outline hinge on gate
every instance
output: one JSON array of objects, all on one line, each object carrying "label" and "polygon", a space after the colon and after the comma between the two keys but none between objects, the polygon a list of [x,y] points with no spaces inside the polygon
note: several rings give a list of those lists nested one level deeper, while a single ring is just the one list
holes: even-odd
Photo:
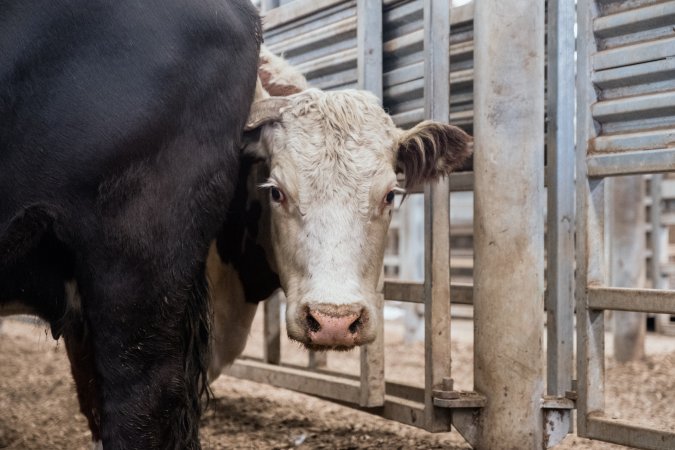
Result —
[{"label": "hinge on gate", "polygon": [[577,391],[576,392],[577,386],[576,380],[572,380],[571,387],[572,389],[565,392],[564,396],[544,396],[542,400],[542,409],[576,409]]},{"label": "hinge on gate", "polygon": [[541,408],[546,409],[561,409],[568,410],[575,409],[576,405],[574,400],[569,398],[566,396],[562,397],[554,396],[543,396],[542,401]]},{"label": "hinge on gate", "polygon": [[486,397],[478,393],[471,391],[460,391],[454,390],[454,379],[445,376],[441,389],[435,389],[432,391],[433,399],[433,404],[438,407],[449,408],[483,408],[486,404]]}]

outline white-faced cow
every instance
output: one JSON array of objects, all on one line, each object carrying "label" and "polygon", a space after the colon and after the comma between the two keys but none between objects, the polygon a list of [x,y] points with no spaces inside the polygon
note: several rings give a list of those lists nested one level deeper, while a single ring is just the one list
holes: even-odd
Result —
[{"label": "white-faced cow", "polygon": [[261,31],[258,14],[248,0],[47,1],[9,0],[0,4],[0,314],[27,312],[43,317],[51,326],[53,336],[64,336],[82,411],[87,417],[95,440],[102,440],[104,449],[198,449],[198,428],[208,360],[209,314],[205,264],[210,244],[223,223],[238,180],[241,136],[254,94]]},{"label": "white-faced cow", "polygon": [[209,271],[214,292],[214,357],[210,371],[212,378],[243,349],[256,306],[244,302],[255,302],[278,286],[282,287],[287,297],[286,322],[289,337],[314,350],[346,349],[371,342],[375,337],[377,315],[374,310],[385,245],[395,194],[402,190],[397,183],[397,172],[403,172],[408,186],[434,180],[461,166],[470,155],[470,137],[458,127],[427,121],[407,131],[397,128],[376,97],[364,91],[348,90],[327,92],[307,88],[304,78],[282,60],[262,48],[259,76],[267,92],[260,89],[246,127],[250,135],[242,169],[253,168],[240,179],[239,194],[250,198],[240,205],[238,219],[245,240],[240,247],[249,264],[219,265],[217,252],[211,252]]}]

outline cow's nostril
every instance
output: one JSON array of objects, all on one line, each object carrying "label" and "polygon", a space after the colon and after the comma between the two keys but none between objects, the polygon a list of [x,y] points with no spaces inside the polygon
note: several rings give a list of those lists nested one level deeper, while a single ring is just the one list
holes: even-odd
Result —
[{"label": "cow's nostril", "polygon": [[319,322],[313,317],[311,313],[307,313],[306,318],[306,320],[309,331],[314,332],[318,332],[321,328],[321,326]]},{"label": "cow's nostril", "polygon": [[358,332],[362,325],[362,322],[361,317],[359,317],[351,323],[348,329],[351,334],[354,334]]}]

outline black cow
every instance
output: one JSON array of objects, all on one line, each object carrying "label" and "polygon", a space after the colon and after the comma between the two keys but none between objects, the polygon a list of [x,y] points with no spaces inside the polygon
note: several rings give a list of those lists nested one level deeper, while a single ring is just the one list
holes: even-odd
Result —
[{"label": "black cow", "polygon": [[261,31],[258,14],[247,0],[115,0],[0,0],[0,313],[32,312],[50,323],[53,337],[64,336],[83,413],[87,416],[95,440],[102,440],[104,448],[199,448],[198,424],[206,381],[209,321],[205,266],[209,244],[222,227],[238,178],[240,136],[253,98]]}]

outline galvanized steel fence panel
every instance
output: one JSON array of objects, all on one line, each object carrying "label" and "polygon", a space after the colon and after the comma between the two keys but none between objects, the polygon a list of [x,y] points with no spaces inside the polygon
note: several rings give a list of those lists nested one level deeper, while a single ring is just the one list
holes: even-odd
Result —
[{"label": "galvanized steel fence panel", "polygon": [[608,286],[608,274],[605,265],[605,177],[635,174],[675,171],[675,151],[673,147],[675,131],[675,32],[672,26],[675,16],[675,1],[635,0],[631,1],[583,0],[578,3],[577,130],[577,300],[578,432],[583,436],[641,448],[675,449],[675,432],[667,430],[660,431],[616,420],[604,415],[604,310],[612,310],[675,314],[675,291],[648,289],[623,289]]}]

